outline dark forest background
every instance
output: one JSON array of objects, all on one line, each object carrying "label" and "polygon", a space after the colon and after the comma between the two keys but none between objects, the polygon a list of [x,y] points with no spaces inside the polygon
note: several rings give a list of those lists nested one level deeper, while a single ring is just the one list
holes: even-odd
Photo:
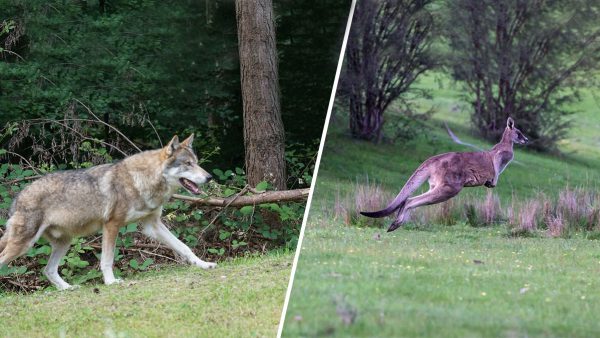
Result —
[{"label": "dark forest background", "polygon": [[[74,118],[87,115],[84,103],[100,118],[119,129],[138,144],[147,149],[160,146],[156,133],[166,142],[174,134],[196,133],[196,151],[215,168],[243,167],[244,162],[242,110],[234,1],[171,1],[133,0],[89,1],[2,1],[0,5],[0,123],[4,128],[0,146],[25,155],[35,155],[38,143],[57,142],[55,128],[39,121],[25,126],[7,123],[13,121]],[[334,76],[350,1],[336,0],[314,1],[294,1],[288,0],[275,3],[277,46],[279,57],[282,115],[285,127],[287,151],[295,162],[310,163],[317,150]],[[110,143],[115,134],[100,124],[86,125],[86,133]],[[81,162],[78,149],[70,149],[61,160]],[[34,142],[24,135],[37,135]]]}]

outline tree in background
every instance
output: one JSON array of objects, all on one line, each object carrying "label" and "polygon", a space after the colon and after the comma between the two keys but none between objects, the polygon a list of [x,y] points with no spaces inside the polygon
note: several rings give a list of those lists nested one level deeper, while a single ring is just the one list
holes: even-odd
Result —
[{"label": "tree in background", "polygon": [[563,108],[563,104],[576,98],[573,92],[576,77],[598,64],[600,53],[598,18],[600,11],[596,1],[522,0],[499,1],[491,0],[459,0],[446,2],[447,6],[445,29],[449,42],[450,65],[453,77],[465,85],[473,108],[472,121],[482,136],[491,141],[496,141],[504,129],[506,119],[509,115],[517,120],[521,130],[533,141],[532,145],[539,150],[551,150],[567,131],[568,123],[563,117],[568,113]]},{"label": "tree in background", "polygon": [[285,134],[281,114],[278,78],[278,65],[272,0],[243,1],[245,0],[236,0],[236,12],[238,32],[242,97],[243,105],[244,127],[245,162],[248,181],[250,185],[255,186],[262,181],[268,181],[277,189],[282,190],[286,189]]},{"label": "tree in background", "polygon": [[432,67],[433,63],[429,53],[430,36],[433,26],[433,18],[428,9],[431,0],[387,0],[383,1],[366,0],[358,2],[355,10],[346,53],[346,62],[341,85],[341,94],[348,100],[350,113],[349,123],[352,137],[377,142],[381,142],[383,135],[384,113],[391,103],[409,90],[412,83],[424,72]]},{"label": "tree in background", "polygon": [[[175,1],[132,0],[48,2],[41,0],[22,1],[0,0],[0,130],[9,122],[30,119],[58,119],[88,116],[86,109],[74,99],[80,100],[99,116],[116,127],[144,148],[160,147],[156,134],[168,139],[175,133],[196,133],[195,150],[214,168],[244,168],[243,121],[235,2],[230,0],[189,0]],[[299,180],[314,161],[334,77],[345,25],[351,0],[282,0],[274,4],[275,8],[281,94],[281,113],[285,127],[286,149],[290,187],[308,183],[309,179]],[[77,157],[79,143],[67,138],[63,143],[57,129],[42,128],[38,125],[30,125],[29,132],[45,136],[36,140],[48,148],[58,139],[67,157],[54,156],[52,163],[80,163],[89,159]],[[0,139],[0,148],[15,146],[12,150],[29,157],[42,147],[34,147],[32,139],[27,137],[16,145],[7,137]],[[116,143],[117,136],[102,126],[86,125],[85,134],[97,139]],[[46,161],[50,156],[48,152],[38,152]],[[123,156],[109,149],[111,156]]]}]

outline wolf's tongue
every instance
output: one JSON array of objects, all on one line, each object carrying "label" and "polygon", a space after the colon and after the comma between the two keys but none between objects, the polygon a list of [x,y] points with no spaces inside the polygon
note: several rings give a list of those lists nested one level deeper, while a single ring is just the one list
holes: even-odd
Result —
[{"label": "wolf's tongue", "polygon": [[197,185],[193,182],[187,179],[181,177],[180,182],[187,190],[196,195],[200,194],[200,190]]}]

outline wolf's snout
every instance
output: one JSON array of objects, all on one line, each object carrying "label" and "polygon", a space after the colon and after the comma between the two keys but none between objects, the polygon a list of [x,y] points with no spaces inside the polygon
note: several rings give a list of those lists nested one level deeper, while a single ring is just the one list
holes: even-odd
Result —
[{"label": "wolf's snout", "polygon": [[206,179],[206,183],[210,182],[213,178],[210,174],[208,175],[207,175]]}]

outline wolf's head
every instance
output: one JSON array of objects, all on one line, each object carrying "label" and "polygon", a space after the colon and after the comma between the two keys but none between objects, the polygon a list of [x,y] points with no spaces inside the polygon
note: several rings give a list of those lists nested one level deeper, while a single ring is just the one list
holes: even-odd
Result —
[{"label": "wolf's head", "polygon": [[521,144],[525,144],[529,141],[520,130],[516,128],[514,124],[514,121],[510,116],[507,120],[507,124],[506,128],[504,132],[503,139],[507,137],[511,138],[509,139],[514,143]]},{"label": "wolf's head", "polygon": [[208,182],[212,179],[211,175],[197,164],[198,160],[192,148],[193,134],[180,143],[177,134],[172,139],[162,150],[165,161],[165,166],[163,171],[163,175],[171,186],[179,184],[191,193],[196,195],[201,193],[200,185]]}]

